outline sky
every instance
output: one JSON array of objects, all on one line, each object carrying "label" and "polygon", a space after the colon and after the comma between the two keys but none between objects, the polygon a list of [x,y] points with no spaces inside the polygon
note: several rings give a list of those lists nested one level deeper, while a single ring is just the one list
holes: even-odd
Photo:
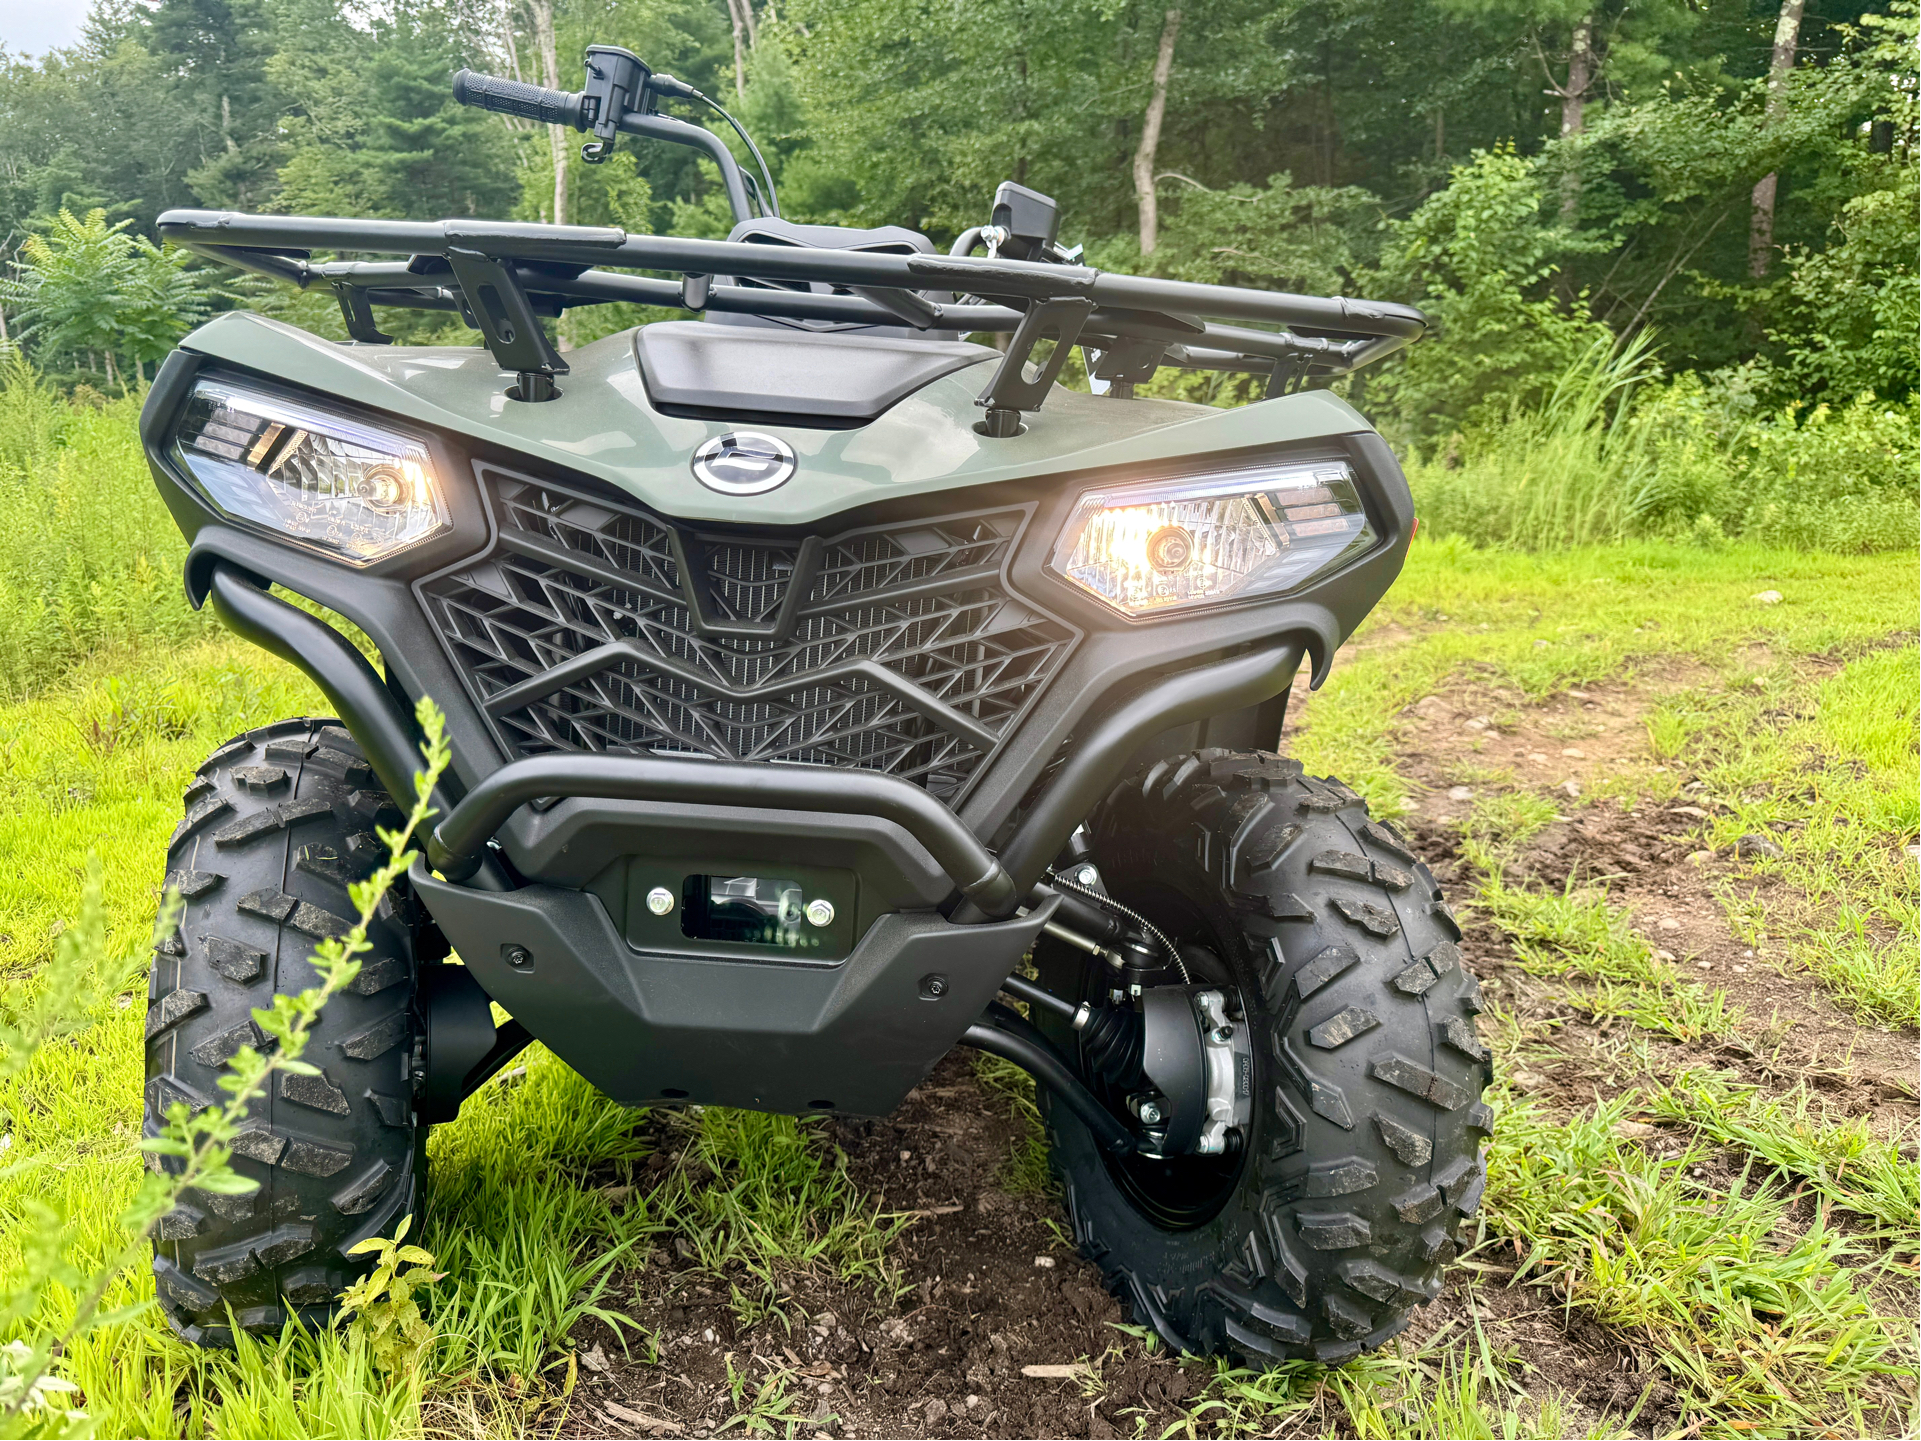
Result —
[{"label": "sky", "polygon": [[91,0],[0,0],[0,42],[10,54],[38,56],[53,48],[69,45],[78,42]]}]

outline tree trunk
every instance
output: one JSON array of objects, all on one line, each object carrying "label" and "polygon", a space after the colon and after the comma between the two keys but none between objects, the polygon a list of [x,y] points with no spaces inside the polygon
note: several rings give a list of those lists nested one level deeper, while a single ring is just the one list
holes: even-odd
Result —
[{"label": "tree trunk", "polygon": [[517,47],[514,38],[513,24],[511,12],[503,12],[502,21],[502,30],[505,49],[511,75],[515,80],[525,82],[519,59]]},{"label": "tree trunk", "polygon": [[[1785,104],[1787,84],[1793,70],[1805,0],[1782,0],[1775,33],[1768,82],[1766,117],[1770,123],[1777,118]],[[1771,263],[1773,248],[1773,227],[1778,185],[1778,173],[1770,172],[1757,183],[1752,193],[1752,214],[1749,251],[1749,268],[1751,277],[1758,280],[1766,277]]]},{"label": "tree trunk", "polygon": [[[550,89],[561,90],[552,0],[528,0],[533,19],[543,72],[543,83]],[[552,222],[557,225],[568,224],[568,174],[569,148],[565,127],[554,125],[549,127],[550,146],[554,165],[554,196]]]},{"label": "tree trunk", "polygon": [[1181,17],[1178,8],[1165,11],[1163,30],[1152,78],[1151,96],[1144,116],[1142,132],[1133,163],[1133,178],[1139,209],[1139,240],[1141,253],[1146,256],[1154,251],[1158,240],[1158,212],[1155,185],[1155,163],[1165,111],[1169,80]]},{"label": "tree trunk", "polygon": [[745,20],[742,14],[742,0],[727,0],[731,23],[737,95],[743,93],[745,88],[745,50],[744,46],[745,30]]},{"label": "tree trunk", "polygon": [[[1585,97],[1595,78],[1592,17],[1588,15],[1576,23],[1570,43],[1567,82],[1561,92],[1562,104],[1561,135],[1564,140],[1571,140],[1583,133]],[[1580,195],[1580,177],[1574,156],[1568,156],[1568,169],[1563,178],[1561,216],[1564,225],[1572,226],[1576,221]]]}]

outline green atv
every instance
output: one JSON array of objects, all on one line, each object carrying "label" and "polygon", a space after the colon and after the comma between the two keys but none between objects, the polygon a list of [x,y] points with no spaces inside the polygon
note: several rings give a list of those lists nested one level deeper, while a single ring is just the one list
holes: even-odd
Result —
[{"label": "green atv", "polygon": [[[198,329],[162,367],[141,421],[154,479],[190,545],[185,584],[232,629],[303,670],[335,715],[268,723],[227,743],[198,770],[167,863],[185,912],[156,954],[147,1024],[147,1128],[176,1100],[203,1106],[272,994],[311,986],[314,941],[339,931],[418,764],[417,699],[445,711],[453,755],[425,851],[377,917],[363,971],[325,1010],[308,1053],[320,1075],[283,1075],[237,1146],[255,1195],[191,1195],[163,1222],[154,1260],[160,1302],[183,1337],[204,1345],[322,1315],[360,1267],[352,1248],[421,1206],[426,1133],[535,1038],[622,1104],[717,1104],[783,1113],[885,1115],[958,1043],[1006,1057],[1033,1074],[1077,1243],[1141,1322],[1186,1351],[1339,1362],[1394,1335],[1439,1285],[1483,1186],[1489,1067],[1456,924],[1427,869],[1353,791],[1276,754],[1290,682],[1305,660],[1314,680],[1399,573],[1415,526],[1409,489],[1388,447],[1360,415],[1311,380],[1349,372],[1419,338],[1424,318],[1407,307],[1103,274],[1058,243],[1054,202],[1011,182],[946,255],[914,231],[795,225],[713,132],[659,112],[660,101],[707,99],[623,49],[595,46],[573,95],[461,72],[463,102],[591,132],[590,162],[627,134],[696,146],[718,166],[737,221],[726,242],[498,221],[387,222],[174,211],[160,221],[168,241],[338,300],[350,344],[240,311]],[[1135,395],[1164,365],[1256,374],[1268,398],[1231,412]],[[544,325],[568,308],[616,301],[692,311],[560,354]],[[476,348],[392,345],[375,318],[389,306],[444,311],[480,333]],[[273,586],[350,619],[379,650],[381,669]],[[1078,345],[1093,394],[1055,383]]]}]

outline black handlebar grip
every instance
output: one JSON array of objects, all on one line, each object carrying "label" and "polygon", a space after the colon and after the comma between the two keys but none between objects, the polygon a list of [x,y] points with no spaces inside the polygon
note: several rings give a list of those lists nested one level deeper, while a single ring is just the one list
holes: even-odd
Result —
[{"label": "black handlebar grip", "polygon": [[584,130],[583,107],[584,96],[580,93],[563,92],[500,77],[482,74],[463,68],[453,76],[453,94],[457,102],[544,123],[568,126]]}]

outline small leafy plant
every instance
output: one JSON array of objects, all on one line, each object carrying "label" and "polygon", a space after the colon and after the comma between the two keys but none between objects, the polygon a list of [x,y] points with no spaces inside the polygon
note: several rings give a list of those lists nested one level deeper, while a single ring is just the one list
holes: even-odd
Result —
[{"label": "small leafy plant", "polygon": [[440,1280],[445,1273],[433,1271],[434,1257],[419,1246],[402,1244],[413,1220],[411,1215],[402,1220],[393,1239],[375,1236],[354,1245],[348,1255],[374,1254],[377,1258],[373,1270],[342,1293],[338,1322],[350,1322],[354,1333],[365,1339],[377,1368],[388,1375],[417,1367],[433,1343],[433,1333],[421,1311],[415,1292]]}]

